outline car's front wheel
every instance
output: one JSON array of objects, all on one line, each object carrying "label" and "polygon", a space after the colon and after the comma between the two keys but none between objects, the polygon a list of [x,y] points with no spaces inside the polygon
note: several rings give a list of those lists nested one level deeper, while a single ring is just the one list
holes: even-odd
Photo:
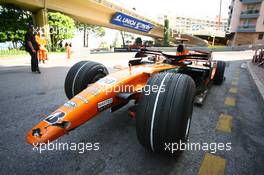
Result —
[{"label": "car's front wheel", "polygon": [[[150,78],[147,84],[148,88],[153,90],[151,93],[144,91],[138,105],[136,120],[136,126],[137,136],[139,141],[145,148],[154,152],[171,152],[171,149],[166,149],[166,145],[173,144],[178,144],[181,142],[186,142],[188,137],[192,114],[194,97],[195,93],[195,84],[193,80],[190,76],[183,74],[163,73],[161,74],[157,74]],[[175,153],[179,152],[178,149]],[[154,89],[158,89],[155,92]]]},{"label": "car's front wheel", "polygon": [[70,100],[72,98],[86,88],[89,84],[91,84],[104,77],[108,74],[108,72],[105,66],[99,63],[90,61],[81,61],[72,66],[68,72],[65,81],[64,87],[66,95]]}]

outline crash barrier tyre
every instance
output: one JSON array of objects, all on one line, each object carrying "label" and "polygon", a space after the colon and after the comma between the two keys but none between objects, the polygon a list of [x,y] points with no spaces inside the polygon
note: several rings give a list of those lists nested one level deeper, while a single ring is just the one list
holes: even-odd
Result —
[{"label": "crash barrier tyre", "polygon": [[[162,74],[157,74],[150,78],[147,84],[150,87],[156,85],[159,87],[158,91],[150,93],[149,96],[144,90],[138,105],[136,121],[136,128],[137,136],[139,141],[145,148],[154,152],[162,153],[163,152],[170,152],[170,150],[165,150],[165,144],[172,143],[183,143],[187,141],[191,120],[195,90],[195,84],[193,80],[190,76],[184,74],[164,73],[160,73]],[[180,152],[179,150],[174,153]]]},{"label": "crash barrier tyre", "polygon": [[226,63],[223,61],[217,61],[217,66],[214,79],[214,84],[219,85],[221,85],[224,80],[224,75]]},{"label": "crash barrier tyre", "polygon": [[79,93],[83,90],[90,84],[95,82],[101,78],[105,77],[108,73],[108,72],[107,68],[103,65],[99,63],[90,61],[82,61],[73,65],[68,72],[65,81],[64,87],[66,95],[69,99],[70,99]]}]

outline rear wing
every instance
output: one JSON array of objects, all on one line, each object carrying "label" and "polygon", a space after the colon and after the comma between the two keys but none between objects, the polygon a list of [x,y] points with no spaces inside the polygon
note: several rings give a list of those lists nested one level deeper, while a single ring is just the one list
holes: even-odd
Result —
[{"label": "rear wing", "polygon": [[211,52],[199,51],[195,51],[199,53],[195,54],[191,54],[176,56],[178,55],[172,55],[166,54],[161,51],[157,51],[145,49],[141,49],[136,55],[135,57],[137,58],[146,57],[148,55],[159,55],[163,56],[171,61],[176,62],[186,59],[193,59],[206,60],[210,60],[211,58]]}]

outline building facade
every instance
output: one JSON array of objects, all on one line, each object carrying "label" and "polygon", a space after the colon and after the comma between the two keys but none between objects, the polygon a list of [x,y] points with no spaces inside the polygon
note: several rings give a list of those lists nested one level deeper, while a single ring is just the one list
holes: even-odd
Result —
[{"label": "building facade", "polygon": [[231,30],[230,45],[251,45],[264,44],[264,0],[232,0],[231,4],[229,7],[230,11],[229,14],[229,18],[228,22]]},{"label": "building facade", "polygon": [[[228,19],[226,18],[221,18],[219,26],[219,19],[217,16],[214,18],[196,18],[180,16],[176,16],[171,14],[165,17],[169,19],[170,27],[176,31],[180,34],[200,35],[211,36],[225,37],[226,31],[230,30],[229,29],[228,26]],[[159,15],[158,20],[161,24],[164,20],[164,16],[160,16]]]},{"label": "building facade", "polygon": [[220,23],[219,25],[219,20],[217,16],[215,19],[206,18],[204,19],[193,18],[183,17],[175,17],[173,21],[174,21],[174,25],[173,27],[180,33],[195,35],[201,35],[212,36],[225,37],[225,34],[228,29],[228,23],[227,19],[223,18],[221,18]]}]

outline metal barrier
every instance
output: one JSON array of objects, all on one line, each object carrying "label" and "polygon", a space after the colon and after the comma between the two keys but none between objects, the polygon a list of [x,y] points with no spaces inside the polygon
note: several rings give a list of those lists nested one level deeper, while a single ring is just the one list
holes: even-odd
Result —
[{"label": "metal barrier", "polygon": [[[188,45],[186,45],[187,49],[190,50],[198,50],[210,52],[220,52],[233,51],[237,51],[254,50],[263,49],[264,51],[264,45],[250,45],[232,46],[225,46],[217,48],[201,47],[194,46]],[[177,46],[175,47],[147,47],[147,49],[160,51],[169,52],[176,52],[177,48]]]},{"label": "metal barrier", "polygon": [[255,55],[253,56],[252,63],[257,63],[259,67],[260,66],[264,66],[264,49],[256,49],[255,51]]}]

